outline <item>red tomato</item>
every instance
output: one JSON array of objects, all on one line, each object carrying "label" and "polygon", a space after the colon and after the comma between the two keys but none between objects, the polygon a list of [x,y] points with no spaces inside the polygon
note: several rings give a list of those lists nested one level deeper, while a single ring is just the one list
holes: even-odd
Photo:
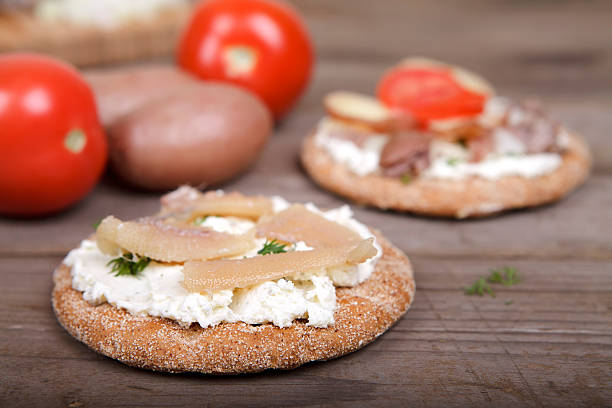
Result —
[{"label": "red tomato", "polygon": [[[445,119],[463,116],[472,116],[481,113],[489,93],[479,92],[469,89],[461,83],[462,76],[458,76],[454,70],[447,66],[420,66],[400,65],[383,76],[379,83],[377,93],[380,100],[389,107],[407,112],[422,124],[426,124],[429,120]],[[473,74],[469,74],[472,80],[474,80]],[[486,89],[486,85],[481,85]]]},{"label": "red tomato", "polygon": [[0,171],[0,213],[10,215],[41,215],[62,209],[76,202],[90,190],[101,176],[107,157],[107,144],[97,115],[93,92],[74,68],[57,60],[34,54],[6,54],[0,57]]},{"label": "red tomato", "polygon": [[203,79],[226,81],[245,87],[258,95],[268,106],[276,119],[282,117],[294,103],[303,91],[309,80],[313,61],[312,48],[308,34],[300,18],[294,10],[284,3],[267,0],[212,0],[202,2],[194,12],[190,22],[181,39],[178,54],[178,62],[181,67]]}]

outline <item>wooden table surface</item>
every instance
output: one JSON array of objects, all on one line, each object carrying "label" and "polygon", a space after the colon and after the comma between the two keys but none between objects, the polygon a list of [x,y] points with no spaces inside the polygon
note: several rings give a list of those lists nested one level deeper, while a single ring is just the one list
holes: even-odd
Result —
[{"label": "wooden table surface", "polygon": [[[329,90],[344,88],[371,93],[383,70],[406,54],[422,54],[458,63],[478,71],[495,83],[500,93],[518,97],[540,95],[555,116],[585,135],[596,158],[592,176],[582,188],[555,205],[474,221],[439,220],[356,207],[357,218],[381,230],[414,261],[418,291],[412,308],[390,331],[362,350],[331,362],[313,363],[292,371],[229,377],[162,374],[131,368],[94,353],[68,335],[57,323],[50,305],[51,273],[67,252],[92,231],[92,223],[108,213],[129,219],[156,210],[158,195],[133,192],[117,184],[109,175],[83,202],[66,213],[40,220],[0,219],[0,406],[165,406],[169,405],[252,406],[360,405],[437,407],[489,406],[612,406],[612,141],[612,3],[601,1],[496,1],[302,0],[295,2],[305,15],[318,50],[316,71],[309,90],[295,111],[280,125],[261,158],[249,173],[223,187],[248,193],[280,194],[293,201],[311,201],[326,208],[340,205],[344,201],[318,188],[306,178],[297,161],[299,141],[322,114],[320,99]],[[516,266],[523,280],[519,285],[497,290],[497,297],[466,297],[461,289],[496,266]]]}]

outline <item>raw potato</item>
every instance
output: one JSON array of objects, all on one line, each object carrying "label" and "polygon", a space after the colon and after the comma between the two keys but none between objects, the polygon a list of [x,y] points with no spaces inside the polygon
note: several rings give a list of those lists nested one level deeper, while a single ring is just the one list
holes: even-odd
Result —
[{"label": "raw potato", "polygon": [[161,98],[172,92],[200,83],[195,79],[171,65],[154,64],[156,65],[143,65],[107,70],[97,70],[86,73],[85,78],[92,87],[96,98],[100,120],[104,127],[109,127],[122,116],[153,100]]},{"label": "raw potato", "polygon": [[218,184],[235,176],[251,164],[266,143],[273,123],[269,111],[257,98],[248,92],[232,85],[210,82],[202,82],[181,91],[172,93],[161,99],[153,101],[124,116],[109,129],[110,157],[113,170],[126,181],[134,186],[151,190],[166,190],[185,184],[197,186]]}]

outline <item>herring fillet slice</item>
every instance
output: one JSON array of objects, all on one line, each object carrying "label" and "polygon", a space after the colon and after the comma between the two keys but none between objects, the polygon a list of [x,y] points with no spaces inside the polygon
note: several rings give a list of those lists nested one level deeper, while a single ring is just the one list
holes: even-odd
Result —
[{"label": "herring fillet slice", "polygon": [[256,226],[257,230],[257,236],[268,238],[290,243],[301,241],[312,247],[317,247],[338,245],[350,242],[356,242],[363,239],[358,233],[344,226],[329,220],[320,215],[308,210],[306,207],[300,204],[295,204],[290,207],[273,215],[261,219]]},{"label": "herring fillet slice", "polygon": [[206,215],[233,216],[257,219],[263,215],[272,214],[274,210],[272,201],[268,198],[263,196],[246,196],[238,192],[234,192],[220,195],[215,192],[208,192],[204,194],[193,188],[184,186],[173,192],[164,196],[161,198],[162,208],[162,214],[187,212],[191,218]]},{"label": "herring fillet slice", "polygon": [[99,225],[96,232],[97,245],[103,253],[114,255],[123,250],[159,261],[168,262],[184,262],[190,260],[197,260],[212,259],[237,255],[244,253],[253,248],[255,244],[254,235],[254,229],[242,235],[236,235],[218,232],[208,228],[170,225],[158,219],[152,218],[143,218],[138,220],[124,222],[112,216],[107,216]]},{"label": "herring fillet slice", "polygon": [[206,261],[194,261],[186,262],[183,269],[184,279],[182,285],[190,292],[212,292],[225,289],[243,288],[266,281],[278,279],[295,274],[341,265],[353,265],[363,262],[377,254],[377,250],[373,245],[373,238],[341,245],[324,247],[306,251],[298,251],[230,260],[225,259]]}]

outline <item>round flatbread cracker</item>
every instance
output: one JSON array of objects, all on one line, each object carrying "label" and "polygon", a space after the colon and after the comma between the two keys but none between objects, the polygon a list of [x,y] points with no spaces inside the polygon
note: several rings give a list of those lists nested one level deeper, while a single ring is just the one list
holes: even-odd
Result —
[{"label": "round flatbread cracker", "polygon": [[316,145],[313,131],[303,142],[301,156],[303,166],[311,177],[324,188],[359,203],[385,209],[404,211],[425,215],[460,218],[486,216],[506,210],[535,206],[555,201],[567,194],[585,181],[590,171],[591,163],[591,156],[585,142],[577,135],[570,135],[567,149],[562,156],[563,162],[555,171],[538,177],[528,178],[517,176],[508,176],[493,180],[474,177],[458,180],[446,180],[417,178],[406,185],[398,178],[375,175],[360,176],[353,173],[344,165],[335,161],[324,149]]},{"label": "round flatbread cracker", "polygon": [[337,307],[334,324],[326,328],[315,328],[296,320],[291,327],[280,328],[271,324],[253,325],[242,323],[224,323],[204,329],[195,323],[186,329],[170,319],[135,315],[106,303],[95,307],[83,299],[81,292],[72,288],[69,266],[62,264],[55,270],[52,303],[59,322],[75,338],[100,353],[132,366],[160,371],[229,374],[256,372],[272,368],[291,369],[311,361],[332,359],[359,349],[380,336],[407,311],[414,297],[415,287],[411,265],[407,257],[377,232],[377,239],[384,252],[370,278],[353,288],[337,288]]}]

